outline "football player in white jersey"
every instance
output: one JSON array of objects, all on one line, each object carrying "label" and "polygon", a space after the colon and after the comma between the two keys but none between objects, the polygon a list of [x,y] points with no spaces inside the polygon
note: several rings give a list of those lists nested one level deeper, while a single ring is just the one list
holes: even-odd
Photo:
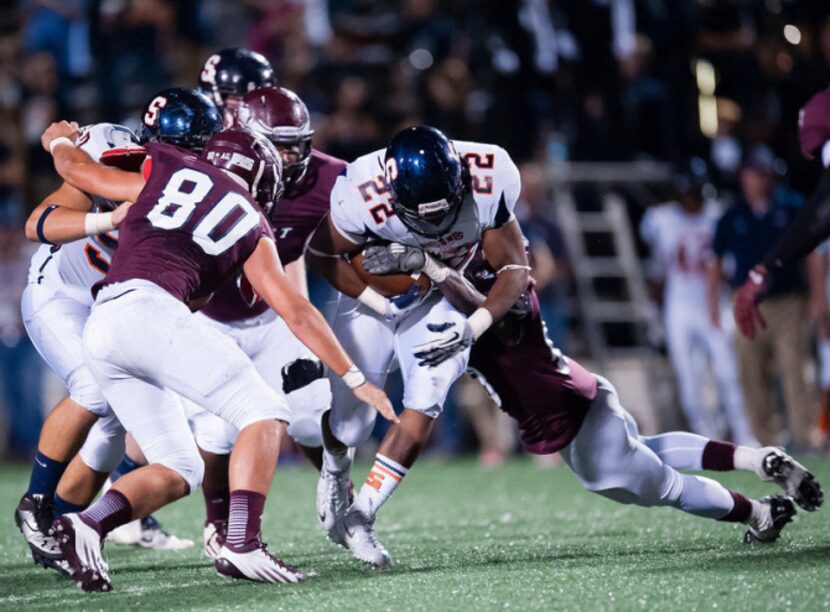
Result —
[{"label": "football player in white jersey", "polygon": [[[23,320],[31,339],[45,360],[62,379],[69,393],[52,411],[43,426],[28,488],[15,511],[15,520],[27,541],[36,562],[63,571],[60,552],[54,539],[46,533],[54,515],[76,511],[92,499],[109,473],[118,466],[124,455],[124,432],[108,405],[85,363],[82,334],[92,303],[91,287],[106,275],[117,240],[116,229],[126,215],[129,206],[86,194],[65,183],[32,212],[26,227],[27,237],[44,243],[32,259],[29,282],[22,299]],[[147,137],[195,147],[221,128],[221,119],[213,103],[200,92],[184,90],[165,90],[165,101],[158,104],[159,96],[154,97],[144,115],[150,115]],[[145,153],[132,133],[123,126],[102,123],[80,130],[77,145],[92,157],[110,165],[132,170],[144,159]],[[56,489],[62,494],[55,505]]]},{"label": "football player in white jersey", "polygon": [[653,257],[663,275],[663,303],[667,345],[679,386],[681,403],[688,425],[693,432],[708,438],[724,438],[716,416],[707,410],[704,394],[705,382],[704,360],[709,360],[716,382],[725,424],[733,441],[740,445],[757,446],[746,419],[731,337],[720,325],[716,317],[719,307],[717,296],[708,296],[705,270],[711,258],[711,242],[721,211],[717,202],[703,198],[704,176],[692,161],[689,170],[678,174],[675,184],[681,198],[676,202],[671,202],[649,208],[642,220],[640,229],[643,239],[650,245]]},{"label": "football player in white jersey", "polygon": [[[465,371],[472,343],[494,322],[503,316],[527,287],[529,269],[521,231],[512,211],[520,191],[519,171],[504,149],[488,144],[449,141],[440,131],[430,127],[411,127],[397,134],[388,147],[354,160],[337,180],[331,198],[331,211],[312,237],[307,252],[309,263],[341,292],[330,322],[336,334],[367,378],[381,387],[395,359],[400,367],[405,387],[400,423],[391,428],[381,444],[369,476],[349,508],[347,497],[352,448],[369,438],[376,417],[370,407],[348,398],[348,390],[332,377],[333,408],[323,416],[324,460],[318,487],[318,517],[332,540],[350,549],[357,558],[381,569],[391,564],[390,556],[374,535],[375,515],[416,460],[427,440],[452,383]],[[428,262],[438,261],[462,271],[480,246],[499,276],[484,305],[467,319],[436,291],[416,299],[411,293],[393,302],[368,286],[343,257],[356,254],[371,241],[388,241],[419,247],[429,254]],[[389,271],[398,271],[400,262],[389,262]],[[425,265],[428,277],[438,266]]]}]

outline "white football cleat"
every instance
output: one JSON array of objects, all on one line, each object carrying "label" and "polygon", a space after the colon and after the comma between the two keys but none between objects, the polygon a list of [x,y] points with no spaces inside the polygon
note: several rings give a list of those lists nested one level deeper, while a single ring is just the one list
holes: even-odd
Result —
[{"label": "white football cleat", "polygon": [[235,552],[223,546],[215,563],[215,568],[219,574],[231,578],[273,583],[296,583],[305,581],[308,576],[297,568],[289,565],[278,559],[269,553],[265,544],[261,544],[258,548],[243,553]]},{"label": "white football cleat", "polygon": [[390,555],[378,540],[374,532],[374,519],[353,508],[347,511],[345,515],[338,519],[330,532],[329,537],[334,541],[349,549],[356,558],[379,569],[386,569],[391,566],[392,561]]},{"label": "white football cleat", "polygon": [[767,544],[776,541],[784,527],[791,522],[796,512],[795,506],[790,498],[781,496],[768,496],[758,500],[762,511],[757,515],[753,512],[747,524],[748,529],[744,537],[744,542],[748,544]]},{"label": "white football cleat", "polygon": [[227,523],[223,521],[218,523],[211,522],[205,525],[203,532],[203,555],[214,560],[218,559],[222,547],[226,536],[227,528]]},{"label": "white football cleat", "polygon": [[26,494],[21,499],[15,511],[15,522],[27,542],[35,562],[46,568],[52,568],[63,574],[68,575],[68,566],[64,560],[58,543],[50,533],[53,520],[52,500],[40,494]]},{"label": "white football cleat", "polygon": [[59,545],[64,558],[68,565],[68,573],[72,580],[85,591],[111,591],[113,587],[108,574],[109,568],[101,553],[102,542],[97,531],[85,523],[78,514],[72,513],[57,518],[54,522],[51,530]]},{"label": "white football cleat", "polygon": [[323,450],[324,459],[317,486],[316,495],[316,501],[317,515],[320,526],[325,531],[330,532],[338,518],[344,515],[349,506],[350,476],[351,457],[354,449],[349,450],[349,464],[341,470],[337,471],[331,469],[331,462],[326,460],[327,451]]},{"label": "white football cleat", "polygon": [[775,483],[803,509],[811,512],[816,510],[823,504],[823,492],[819,483],[806,468],[781,449],[773,447],[767,447],[759,450],[763,453],[763,457],[756,471],[762,480]]}]

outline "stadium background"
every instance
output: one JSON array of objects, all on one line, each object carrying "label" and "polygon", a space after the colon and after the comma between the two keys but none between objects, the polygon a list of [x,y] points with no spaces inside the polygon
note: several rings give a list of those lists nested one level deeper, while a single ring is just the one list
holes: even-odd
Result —
[{"label": "stadium background", "polygon": [[[69,118],[85,123],[105,120],[136,126],[137,112],[155,91],[170,85],[194,86],[203,62],[213,49],[243,45],[262,52],[274,65],[280,84],[297,91],[312,110],[315,147],[348,160],[384,145],[396,130],[415,123],[433,124],[454,138],[493,142],[505,147],[537,188],[535,201],[524,203],[519,214],[532,245],[546,318],[556,343],[607,372],[647,431],[682,424],[662,343],[658,306],[644,300],[645,250],[635,233],[646,206],[673,197],[672,168],[695,155],[707,160],[718,195],[725,203],[735,196],[741,154],[757,143],[773,148],[780,183],[809,195],[818,168],[799,156],[796,127],[798,108],[830,78],[830,9],[824,0],[663,0],[501,0],[493,3],[468,0],[247,0],[229,3],[218,0],[5,0],[0,3],[0,386],[0,456],[22,459],[33,452],[43,415],[63,391],[28,341],[20,321],[19,299],[34,245],[25,243],[21,228],[27,212],[57,185],[50,158],[39,146],[40,133],[54,119]],[[480,452],[482,461],[495,464],[517,447],[510,427],[474,388],[459,385],[434,437],[432,453]],[[571,213],[608,211],[608,202],[624,213],[613,232],[582,232]],[[586,278],[591,258],[616,258],[624,273]],[[634,245],[635,268],[619,248],[619,240]],[[326,287],[313,283],[313,297],[320,306],[327,300]],[[620,306],[613,316],[603,315],[602,299]],[[468,415],[489,415],[474,428]]]}]

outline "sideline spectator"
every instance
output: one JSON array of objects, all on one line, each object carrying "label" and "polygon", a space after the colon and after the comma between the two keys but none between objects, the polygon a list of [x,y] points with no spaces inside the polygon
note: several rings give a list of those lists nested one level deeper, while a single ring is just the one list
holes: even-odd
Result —
[{"label": "sideline spectator", "polygon": [[[788,422],[789,440],[799,450],[809,450],[813,444],[811,428],[814,422],[814,402],[805,375],[808,353],[807,305],[805,277],[801,266],[793,267],[776,276],[768,292],[769,296],[760,307],[768,326],[753,342],[739,334],[735,334],[741,381],[753,432],[762,445],[779,445],[786,441],[775,410],[776,391],[772,383],[776,374],[781,380]],[[740,171],[741,195],[718,222],[713,248],[718,259],[710,275],[710,304],[715,305],[714,295],[720,284],[721,273],[725,270],[729,285],[735,290],[745,281],[750,270],[763,259],[767,249],[781,236],[803,203],[803,198],[795,192],[776,184],[775,176],[776,160],[768,147],[758,146],[749,150]],[[714,322],[718,313],[713,305],[710,311]]]}]

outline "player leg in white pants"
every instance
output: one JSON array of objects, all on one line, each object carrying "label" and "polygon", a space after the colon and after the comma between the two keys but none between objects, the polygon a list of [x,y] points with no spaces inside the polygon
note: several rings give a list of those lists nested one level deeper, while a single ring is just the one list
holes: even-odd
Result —
[{"label": "player leg in white pants", "polygon": [[[697,516],[719,520],[747,523],[751,530],[773,540],[794,513],[794,508],[785,508],[780,514],[775,505],[781,498],[773,498],[776,502],[751,500],[738,493],[728,490],[712,479],[678,473],[667,461],[683,469],[700,468],[693,459],[704,455],[698,444],[706,438],[686,435],[671,438],[674,434],[643,439],[639,438],[633,418],[621,406],[615,388],[606,380],[599,377],[598,393],[576,437],[561,452],[563,459],[576,474],[586,489],[623,504],[635,504],[646,507],[670,506]],[[757,461],[760,465],[760,458],[741,457],[741,461]]]},{"label": "player leg in white pants", "polygon": [[71,459],[77,452],[95,421],[108,410],[106,401],[85,364],[82,341],[83,328],[89,314],[89,305],[64,293],[44,281],[44,284],[31,283],[24,290],[21,302],[21,314],[30,339],[46,362],[62,380],[70,395],[53,408],[42,427],[28,487],[16,508],[15,517],[36,562],[62,571],[59,562],[61,556],[56,543],[48,534],[55,506],[59,511],[75,505],[56,496],[56,489]]},{"label": "player leg in white pants", "polygon": [[[302,448],[320,470],[322,439],[320,423],[323,412],[329,408],[331,401],[330,387],[321,362],[290,331],[284,321],[271,310],[253,319],[232,323],[220,323],[202,315],[196,315],[204,322],[231,337],[252,360],[255,367],[267,384],[280,395],[284,395],[292,414],[292,421],[286,431]],[[218,553],[228,517],[229,501],[227,460],[239,431],[218,417],[186,401],[196,440],[206,464],[205,478],[202,485],[206,508],[206,522],[203,536],[204,552],[209,557],[215,558]]]},{"label": "player leg in white pants", "polygon": [[702,349],[695,324],[698,313],[690,311],[688,307],[683,305],[667,304],[665,312],[666,316],[666,338],[669,353],[678,384],[681,404],[685,417],[691,431],[706,437],[718,437],[710,415],[707,412],[703,395],[701,371],[695,357],[701,357],[696,352]]},{"label": "player leg in white pants", "polygon": [[714,375],[717,382],[719,402],[723,408],[726,423],[732,440],[737,444],[747,446],[757,446],[758,442],[753,435],[746,415],[743,394],[740,386],[736,359],[732,344],[732,335],[725,330],[714,328],[705,317],[701,315],[699,319],[700,335],[706,344]]},{"label": "player leg in white pants", "polygon": [[[382,441],[374,463],[352,506],[342,515],[337,517],[329,531],[329,538],[349,548],[358,559],[378,567],[387,567],[392,560],[374,536],[373,526],[376,514],[394,491],[416,459],[427,440],[435,420],[440,414],[450,386],[465,371],[469,355],[469,348],[435,367],[420,367],[414,355],[415,347],[430,340],[431,336],[444,330],[447,323],[463,324],[463,317],[441,295],[433,295],[394,321],[393,348],[400,367],[404,385],[403,410],[398,424],[392,426]],[[318,493],[318,513],[321,519],[329,514],[339,514],[342,504],[342,474],[348,470],[349,460],[341,448],[340,455],[326,453]],[[345,445],[356,445],[368,436],[374,419],[365,418],[366,408],[352,405],[346,410],[341,410],[336,389],[329,424],[331,433]],[[388,357],[383,346],[365,338],[362,351],[379,352],[381,357],[374,356],[375,373]],[[321,511],[320,498],[326,498],[326,487],[333,491],[332,479],[338,481],[340,505],[330,504]],[[357,335],[354,331],[363,324],[360,315],[347,321],[354,340]],[[325,438],[327,450],[333,450]],[[336,497],[329,493],[328,500]],[[332,478],[333,473],[341,476]]]},{"label": "player leg in white pants", "polygon": [[[286,404],[260,377],[251,362],[231,339],[198,320],[185,306],[154,284],[139,280],[107,286],[99,296],[85,330],[84,344],[91,371],[126,430],[133,435],[150,463],[118,480],[102,499],[76,518],[70,515],[60,525],[73,528],[80,521],[93,526],[100,537],[119,525],[193,491],[201,482],[203,466],[178,395],[191,399],[241,430],[231,461],[232,509],[234,498],[264,501],[276,464],[281,430],[289,416]],[[258,511],[249,505],[230,516],[229,531],[240,530],[248,535],[250,514]],[[61,550],[71,547],[65,538]],[[98,582],[86,586],[100,589]]]}]

